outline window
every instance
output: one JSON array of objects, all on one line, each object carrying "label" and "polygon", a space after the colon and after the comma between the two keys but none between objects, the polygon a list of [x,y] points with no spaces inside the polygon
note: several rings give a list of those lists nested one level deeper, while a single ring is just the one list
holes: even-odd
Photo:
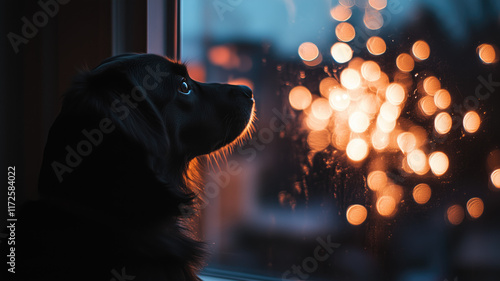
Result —
[{"label": "window", "polygon": [[182,60],[187,63],[192,78],[199,81],[224,82],[247,85],[254,90],[258,120],[253,138],[229,155],[226,162],[207,171],[207,188],[202,195],[207,204],[202,205],[200,233],[210,246],[211,257],[204,275],[216,277],[232,272],[234,280],[454,280],[499,276],[500,231],[497,226],[500,200],[500,140],[497,124],[499,120],[500,90],[498,19],[500,5],[494,1],[464,1],[460,4],[450,1],[360,0],[319,1],[301,0],[183,0],[181,6]]}]

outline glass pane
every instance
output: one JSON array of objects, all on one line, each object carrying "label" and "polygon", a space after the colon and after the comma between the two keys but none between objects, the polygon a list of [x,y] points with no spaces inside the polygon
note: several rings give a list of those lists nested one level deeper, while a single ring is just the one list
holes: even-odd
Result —
[{"label": "glass pane", "polygon": [[337,0],[329,1],[293,0],[183,0],[182,5],[182,60],[187,63],[191,76],[194,80],[248,85],[254,92],[258,118],[252,139],[237,147],[221,161],[206,168],[204,199],[200,212],[200,236],[208,242],[210,253],[208,271],[227,270],[293,280],[459,280],[495,278],[500,272],[500,207],[500,147],[498,124],[500,120],[499,22],[500,6],[498,1]]}]

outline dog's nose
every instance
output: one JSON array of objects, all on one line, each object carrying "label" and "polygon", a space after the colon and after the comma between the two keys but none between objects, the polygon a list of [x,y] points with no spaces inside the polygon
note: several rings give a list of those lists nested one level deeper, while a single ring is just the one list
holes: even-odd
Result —
[{"label": "dog's nose", "polygon": [[253,98],[253,94],[251,89],[249,87],[242,85],[243,86],[238,86],[240,87],[243,94],[249,98]]}]

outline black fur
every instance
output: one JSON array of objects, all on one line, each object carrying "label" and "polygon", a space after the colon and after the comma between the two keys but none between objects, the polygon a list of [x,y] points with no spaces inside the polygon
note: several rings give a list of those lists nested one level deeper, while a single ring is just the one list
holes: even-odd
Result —
[{"label": "black fur", "polygon": [[[198,280],[196,272],[202,266],[203,246],[190,233],[191,222],[183,218],[180,206],[194,205],[197,190],[188,184],[185,178],[189,163],[198,156],[210,153],[230,144],[247,131],[253,117],[254,103],[250,89],[239,86],[199,83],[190,79],[184,66],[159,56],[147,54],[131,54],[108,58],[95,69],[81,73],[65,96],[61,112],[51,128],[45,150],[39,181],[41,200],[27,204],[20,215],[17,230],[16,276],[21,280],[152,280]],[[192,89],[189,95],[181,94],[183,78]]]}]

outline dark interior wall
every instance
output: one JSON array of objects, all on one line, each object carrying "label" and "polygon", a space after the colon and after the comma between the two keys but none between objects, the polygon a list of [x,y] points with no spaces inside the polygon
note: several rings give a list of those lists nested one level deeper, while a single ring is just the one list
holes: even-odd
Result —
[{"label": "dark interior wall", "polygon": [[[2,134],[0,141],[0,162],[6,178],[8,165],[16,165],[17,177],[16,181],[18,205],[27,199],[37,199],[37,182],[45,141],[51,124],[59,111],[62,100],[62,96],[70,84],[74,75],[85,66],[92,68],[102,60],[112,55],[112,0],[44,0],[40,1],[16,0],[0,1],[0,29],[2,36],[0,68],[0,110],[1,118],[0,123]],[[23,16],[33,24],[33,16],[39,13],[39,25],[26,41],[20,44],[18,52],[13,48],[8,36],[10,32],[23,36]],[[45,19],[40,13],[46,13],[39,3],[52,3],[50,10],[54,13]],[[5,198],[6,194],[3,189],[0,198]]]}]

